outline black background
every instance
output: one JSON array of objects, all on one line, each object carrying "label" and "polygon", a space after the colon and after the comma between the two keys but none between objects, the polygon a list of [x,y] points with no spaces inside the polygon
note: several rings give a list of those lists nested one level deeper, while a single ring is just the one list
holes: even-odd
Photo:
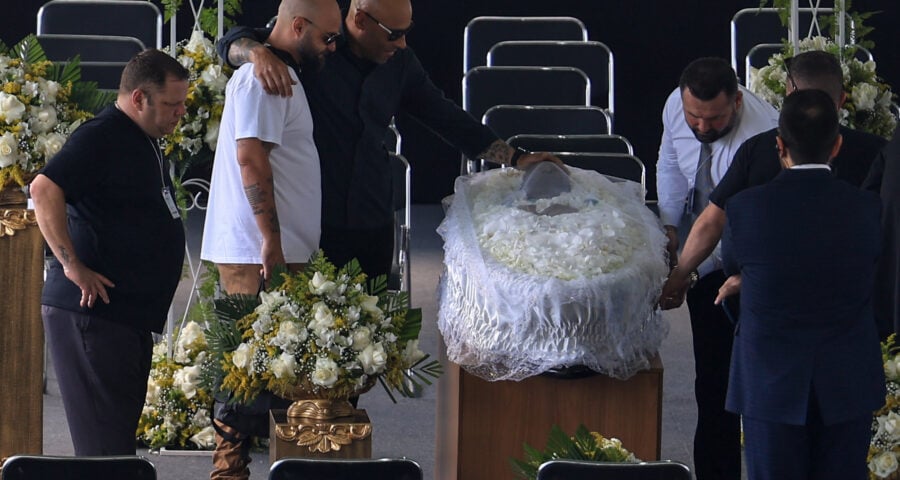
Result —
[{"label": "black background", "polygon": [[[708,56],[730,57],[730,19],[739,9],[757,7],[759,0],[653,0],[649,1],[571,0],[486,0],[482,1],[414,0],[413,4],[416,27],[407,38],[437,85],[459,103],[461,94],[463,29],[471,18],[481,15],[557,15],[578,17],[586,24],[590,39],[603,42],[612,50],[615,58],[615,132],[629,138],[635,147],[635,154],[647,164],[649,197],[655,198],[655,164],[662,128],[660,117],[663,102],[676,84],[682,68],[694,58]],[[453,180],[459,172],[459,154],[410,118],[401,118],[399,122],[403,138],[403,151],[413,166],[413,195],[416,202],[433,203],[451,192]],[[898,37],[894,29],[900,22],[900,11],[893,2],[882,0],[854,0],[853,9],[858,12],[882,10],[865,23],[877,29],[868,38],[877,44],[873,52],[880,76],[896,89],[900,78],[900,62],[895,42]],[[0,20],[0,39],[11,45],[35,30],[37,12],[43,2],[24,0],[4,0],[4,16]],[[243,0],[244,14],[238,19],[243,24],[260,25],[276,13],[277,0]],[[191,22],[187,0],[179,16],[179,38],[187,37]]]}]

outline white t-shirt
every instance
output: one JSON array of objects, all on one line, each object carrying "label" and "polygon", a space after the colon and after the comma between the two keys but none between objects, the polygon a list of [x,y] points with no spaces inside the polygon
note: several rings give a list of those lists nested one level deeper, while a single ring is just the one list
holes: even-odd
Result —
[{"label": "white t-shirt", "polygon": [[217,144],[200,258],[216,263],[261,264],[262,237],[244,190],[237,155],[237,139],[252,138],[275,144],[269,156],[275,187],[275,202],[280,224],[283,253],[287,263],[305,263],[318,247],[321,225],[321,181],[319,159],[313,138],[313,124],[304,90],[293,70],[290,74],[295,81],[292,98],[267,94],[253,74],[253,65],[248,63],[237,70],[229,81],[226,90],[226,99]]}]

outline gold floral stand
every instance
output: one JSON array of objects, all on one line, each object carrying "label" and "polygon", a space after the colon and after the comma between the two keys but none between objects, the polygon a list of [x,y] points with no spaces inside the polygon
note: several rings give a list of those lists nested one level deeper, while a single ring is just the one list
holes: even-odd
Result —
[{"label": "gold floral stand", "polygon": [[340,402],[320,399],[297,401],[286,410],[270,410],[270,463],[288,457],[317,458],[371,458],[371,439],[372,427],[366,411],[354,409],[347,401]]},{"label": "gold floral stand", "polygon": [[0,291],[2,295],[0,302],[0,417],[0,459],[16,454],[42,454],[43,334],[40,311],[40,298],[43,281],[43,240],[36,223],[33,211],[0,205]]}]

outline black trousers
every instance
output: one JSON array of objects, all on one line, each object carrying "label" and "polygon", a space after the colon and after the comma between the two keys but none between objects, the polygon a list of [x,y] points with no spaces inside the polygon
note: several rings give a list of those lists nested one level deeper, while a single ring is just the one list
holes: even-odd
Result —
[{"label": "black trousers", "polygon": [[730,366],[734,329],[723,308],[713,303],[719,288],[724,283],[725,275],[720,269],[705,276],[687,293],[687,301],[690,313],[695,363],[695,395],[698,413],[698,418],[694,441],[694,461],[697,480],[741,480],[740,416],[724,410]]},{"label": "black trousers", "polygon": [[389,275],[391,270],[394,244],[394,228],[391,223],[383,227],[371,229],[349,229],[330,227],[323,224],[321,234],[320,245],[331,262],[340,268],[355,257],[368,278],[374,278],[382,274]]},{"label": "black trousers", "polygon": [[136,430],[145,399],[153,346],[151,333],[93,316],[46,306],[41,307],[46,338],[57,376],[76,456],[136,455]]}]

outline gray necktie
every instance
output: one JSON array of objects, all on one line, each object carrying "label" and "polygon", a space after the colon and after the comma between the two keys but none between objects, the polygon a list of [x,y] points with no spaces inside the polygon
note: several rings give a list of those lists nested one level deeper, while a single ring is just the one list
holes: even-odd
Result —
[{"label": "gray necktie", "polygon": [[701,147],[695,179],[692,202],[692,213],[697,217],[707,205],[709,200],[709,196],[713,189],[713,184],[711,176],[711,167],[712,151],[710,143],[701,143]]}]

